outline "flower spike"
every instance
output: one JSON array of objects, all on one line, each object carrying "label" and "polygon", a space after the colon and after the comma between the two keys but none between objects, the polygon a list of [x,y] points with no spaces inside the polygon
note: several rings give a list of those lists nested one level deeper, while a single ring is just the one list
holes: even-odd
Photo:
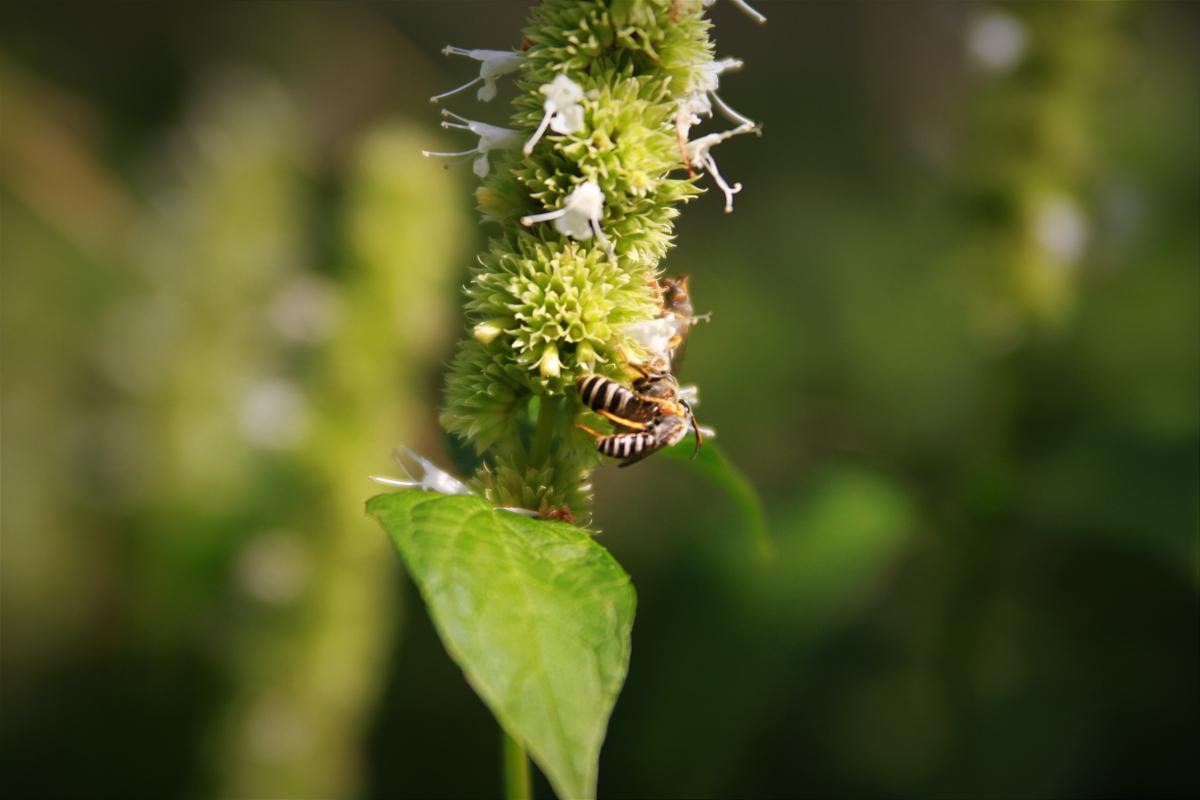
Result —
[{"label": "flower spike", "polygon": [[539,90],[546,98],[543,104],[544,116],[532,137],[524,144],[523,153],[529,155],[548,127],[556,133],[569,134],[581,130],[584,124],[582,102],[584,94],[579,85],[563,74],[559,74],[554,80],[541,86]]},{"label": "flower spike", "polygon": [[704,168],[713,178],[725,196],[725,212],[730,213],[733,209],[733,195],[741,191],[742,183],[736,183],[730,186],[719,172],[716,162],[710,152],[712,147],[736,135],[752,132],[758,132],[758,128],[748,125],[743,125],[734,129],[718,133],[708,134],[688,143],[686,148],[689,163]]},{"label": "flower spike", "polygon": [[486,103],[496,96],[497,90],[496,83],[497,79],[518,69],[524,61],[524,54],[508,51],[477,49],[466,49],[447,45],[441,52],[445,55],[459,55],[482,62],[479,76],[458,87],[430,98],[430,102],[436,103],[444,98],[455,94],[481,82],[484,84],[477,92],[478,99]]},{"label": "flower spike", "polygon": [[453,158],[476,155],[473,165],[473,171],[481,178],[486,176],[489,171],[488,153],[495,149],[514,149],[520,146],[521,138],[518,131],[471,120],[444,109],[443,116],[457,121],[444,120],[441,127],[467,130],[479,136],[479,143],[475,148],[459,152],[445,152],[421,151],[427,157],[436,156]]},{"label": "flower spike", "polygon": [[615,252],[601,229],[599,222],[603,214],[604,193],[594,181],[585,181],[577,186],[568,196],[562,208],[544,213],[522,217],[520,222],[527,227],[539,222],[553,221],[556,229],[561,233],[579,241],[590,239],[594,234],[611,260],[615,261]]}]

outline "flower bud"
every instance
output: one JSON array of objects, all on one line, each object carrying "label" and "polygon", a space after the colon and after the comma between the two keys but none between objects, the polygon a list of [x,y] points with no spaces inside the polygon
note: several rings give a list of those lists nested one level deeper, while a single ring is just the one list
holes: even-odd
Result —
[{"label": "flower bud", "polygon": [[498,319],[491,319],[476,324],[473,329],[473,335],[476,340],[485,345],[490,344],[504,329],[504,320]]},{"label": "flower bud", "polygon": [[548,343],[543,350],[542,356],[539,362],[539,370],[541,375],[545,378],[551,378],[560,376],[560,362],[557,348],[554,343]]}]

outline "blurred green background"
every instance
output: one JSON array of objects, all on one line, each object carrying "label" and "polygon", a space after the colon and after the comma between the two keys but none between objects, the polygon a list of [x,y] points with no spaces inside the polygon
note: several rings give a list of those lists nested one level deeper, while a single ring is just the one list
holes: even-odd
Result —
[{"label": "blurred green background", "polygon": [[[723,174],[746,185],[729,217],[712,191],[684,210],[667,271],[690,274],[696,307],[714,318],[694,330],[681,377],[702,387],[701,419],[762,492],[778,553],[762,562],[734,505],[687,467],[662,458],[596,475],[596,527],[640,591],[631,670],[601,758],[600,794],[611,797],[1186,795],[1200,791],[1200,640],[1200,88],[1199,7],[1185,3],[758,3],[771,21],[760,29],[725,2],[713,7],[719,54],[746,57],[746,70],[723,79],[724,99],[765,125],[765,137],[730,141],[717,153]],[[442,170],[418,151],[469,146],[438,128],[427,98],[470,77],[472,64],[440,57],[441,46],[515,47],[527,6],[520,2],[343,4],[290,2],[201,6],[7,4],[0,16],[0,244],[2,248],[3,786],[15,796],[305,798],[482,797],[499,794],[499,739],[490,717],[447,657],[383,536],[360,511],[398,443],[452,463],[436,421],[442,368],[463,329],[457,289],[488,232],[474,218],[469,167]],[[481,106],[469,92],[448,105],[470,117],[502,123],[504,105]]]}]

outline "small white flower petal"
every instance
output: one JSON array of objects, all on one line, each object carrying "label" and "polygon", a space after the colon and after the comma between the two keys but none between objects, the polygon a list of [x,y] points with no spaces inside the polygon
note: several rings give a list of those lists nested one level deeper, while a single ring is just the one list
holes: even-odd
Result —
[{"label": "small white flower petal", "polygon": [[561,233],[579,241],[586,241],[595,235],[609,253],[611,259],[615,257],[599,225],[599,221],[603,215],[604,193],[594,181],[586,181],[578,185],[567,197],[562,208],[553,211],[522,217],[521,224],[528,226],[538,222],[553,221],[555,229]]},{"label": "small white flower petal", "polygon": [[523,149],[524,155],[529,155],[548,127],[557,133],[568,134],[582,130],[584,123],[583,109],[580,104],[584,98],[584,94],[579,85],[563,74],[558,74],[554,80],[541,86],[539,90],[546,98],[543,104],[544,114],[535,132],[525,144]]},{"label": "small white flower petal", "polygon": [[466,49],[447,45],[442,51],[444,55],[457,55],[473,59],[481,62],[480,75],[465,84],[431,98],[432,103],[459,92],[481,81],[485,84],[477,91],[477,97],[482,101],[487,102],[493,99],[497,94],[496,79],[519,69],[524,61],[524,54],[513,51],[478,49]]},{"label": "small white flower petal", "polygon": [[587,219],[576,214],[568,213],[554,220],[554,226],[560,233],[580,241],[585,241],[593,236],[591,225]]},{"label": "small white flower petal", "polygon": [[442,122],[442,128],[468,130],[479,137],[479,142],[475,148],[459,152],[445,152],[423,151],[424,156],[461,157],[476,155],[473,164],[473,170],[479,177],[485,177],[489,171],[488,152],[499,149],[514,149],[520,146],[521,138],[518,131],[468,119],[448,110],[443,110],[442,115],[448,119]]},{"label": "small white flower petal", "polygon": [[566,135],[577,132],[584,127],[584,113],[582,107],[578,105],[573,105],[565,108],[551,118],[550,129],[557,133]]}]

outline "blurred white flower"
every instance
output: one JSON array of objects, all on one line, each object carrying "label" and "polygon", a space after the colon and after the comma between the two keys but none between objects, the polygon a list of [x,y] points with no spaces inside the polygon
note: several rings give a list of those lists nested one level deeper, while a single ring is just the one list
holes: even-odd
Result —
[{"label": "blurred white flower", "polygon": [[308,416],[305,400],[294,383],[283,379],[268,379],[252,385],[243,396],[239,411],[240,428],[247,440],[262,447],[285,448],[296,445],[307,430]]},{"label": "blurred white flower", "polygon": [[518,69],[524,61],[524,55],[518,52],[481,49],[466,49],[447,45],[441,52],[445,55],[459,55],[482,62],[479,76],[458,87],[430,98],[431,102],[436,103],[444,98],[455,94],[480,82],[484,83],[477,93],[478,99],[485,102],[492,100],[497,93],[496,80],[501,77]]},{"label": "blurred white flower", "polygon": [[967,37],[967,47],[969,55],[979,64],[985,68],[994,71],[1008,71],[1017,65],[1027,50],[1028,42],[1026,31],[1020,21],[1008,13],[997,11],[991,11],[976,18],[971,25]]},{"label": "blurred white flower", "polygon": [[1036,212],[1034,223],[1034,236],[1037,243],[1048,255],[1066,266],[1074,265],[1082,255],[1089,236],[1089,225],[1083,213],[1071,199],[1063,196],[1053,196],[1043,201]]},{"label": "blurred white flower", "polygon": [[583,110],[581,102],[585,96],[580,86],[565,75],[559,74],[554,80],[541,86],[539,90],[546,98],[543,104],[545,114],[534,134],[525,144],[523,149],[524,155],[529,155],[548,127],[556,133],[569,134],[582,129],[584,124]]},{"label": "blurred white flower", "polygon": [[296,599],[306,587],[312,564],[305,549],[295,534],[283,531],[273,531],[256,536],[242,551],[237,561],[236,572],[239,583],[245,592],[256,599],[269,604],[283,605]]},{"label": "blurred white flower", "polygon": [[285,339],[302,343],[315,343],[327,339],[336,324],[339,313],[338,298],[334,289],[324,280],[311,275],[301,274],[288,281],[268,304],[267,317],[272,326]]}]

